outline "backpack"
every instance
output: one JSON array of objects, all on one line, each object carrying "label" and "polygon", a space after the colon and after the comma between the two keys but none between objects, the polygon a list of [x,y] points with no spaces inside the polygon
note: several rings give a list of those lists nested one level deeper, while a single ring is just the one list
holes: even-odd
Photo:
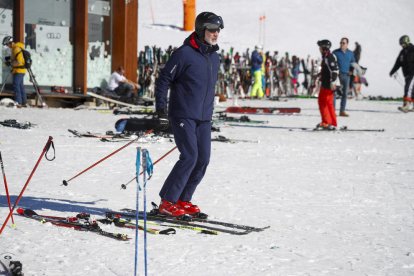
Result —
[{"label": "backpack", "polygon": [[21,48],[21,51],[17,54],[22,53],[24,61],[25,61],[25,64],[21,67],[23,68],[30,69],[32,64],[31,52],[30,54],[30,52],[26,50]]}]

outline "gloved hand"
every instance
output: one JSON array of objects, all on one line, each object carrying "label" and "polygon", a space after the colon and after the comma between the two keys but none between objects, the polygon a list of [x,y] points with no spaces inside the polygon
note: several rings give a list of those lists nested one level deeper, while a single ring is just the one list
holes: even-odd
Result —
[{"label": "gloved hand", "polygon": [[169,128],[169,124],[168,115],[166,111],[164,110],[159,110],[155,113],[157,113],[157,118],[158,116],[159,122],[160,130],[167,130]]}]

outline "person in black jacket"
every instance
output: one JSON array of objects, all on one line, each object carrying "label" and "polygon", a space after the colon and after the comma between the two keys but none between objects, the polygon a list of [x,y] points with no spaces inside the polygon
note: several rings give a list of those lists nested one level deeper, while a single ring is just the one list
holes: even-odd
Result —
[{"label": "person in black jacket", "polygon": [[411,107],[414,97],[414,45],[410,43],[410,39],[406,34],[400,38],[399,42],[402,48],[392,69],[388,75],[393,76],[401,66],[405,80],[404,92],[403,101],[403,105],[400,109],[404,111],[408,111]]},{"label": "person in black jacket", "polygon": [[[159,212],[172,216],[180,216],[186,214],[192,215],[200,212],[199,207],[190,202],[197,186],[204,176],[210,159],[211,143],[211,123],[214,105],[215,85],[217,80],[220,63],[219,59],[217,42],[220,30],[224,27],[222,18],[211,12],[202,12],[196,17],[195,30],[173,54],[162,70],[155,84],[156,110],[161,121],[166,126],[170,123],[176,144],[180,152],[180,157],[167,178],[159,194],[161,198],[161,203],[159,207]],[[167,105],[167,96],[170,87],[170,97]]]},{"label": "person in black jacket", "polygon": [[334,92],[336,88],[336,84],[338,77],[338,64],[335,56],[330,52],[331,42],[325,39],[317,42],[322,56],[320,79],[321,85],[320,92],[318,98],[318,103],[321,116],[322,120],[323,121],[316,126],[317,129],[330,130],[335,130],[337,125],[335,110],[334,103],[333,105]]}]

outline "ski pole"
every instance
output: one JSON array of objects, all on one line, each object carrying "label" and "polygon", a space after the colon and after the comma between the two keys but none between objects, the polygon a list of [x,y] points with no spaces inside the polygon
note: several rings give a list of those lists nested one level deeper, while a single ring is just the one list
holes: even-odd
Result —
[{"label": "ski pole", "polygon": [[[175,146],[171,149],[157,160],[152,164],[155,165],[167,156],[177,148],[177,146]],[[123,184],[121,185],[121,189],[126,189],[129,184],[135,180],[137,176],[135,176],[125,184]],[[140,174],[141,175],[143,172],[140,173]]]},{"label": "ski pole", "polygon": [[45,158],[51,162],[54,158],[50,160],[47,157],[47,153],[51,146],[54,148],[53,143],[53,137],[49,136],[48,140],[45,146],[44,147],[42,152],[35,165],[26,182],[15,202],[13,206],[5,220],[0,230],[0,236],[3,231],[14,210],[18,204],[33,175],[37,168],[44,154]]},{"label": "ski pole", "polygon": [[139,225],[138,227],[139,215],[139,190],[140,192],[139,177],[140,166],[141,156],[141,148],[137,146],[136,163],[136,177],[135,177],[137,185],[136,194],[136,219],[135,240],[135,254],[134,271],[134,275],[137,276],[138,274],[138,231]]},{"label": "ski pole", "polygon": [[[81,175],[92,168],[109,158],[117,153],[130,145],[138,140],[141,137],[137,137],[137,138],[129,142],[120,148],[111,153],[103,158],[99,160],[74,176],[72,177],[68,180],[63,180],[63,184],[64,186],[68,186],[68,182],[69,182]],[[144,135],[144,136],[151,133],[154,130],[148,130]]]},{"label": "ski pole", "polygon": [[[11,207],[10,196],[9,194],[7,181],[4,169],[3,161],[2,156],[0,151],[0,163],[3,176],[3,180],[4,182],[6,195],[8,203],[9,209],[9,211],[11,211]],[[15,227],[15,224],[14,219],[12,214],[11,218],[12,222],[12,227]]]},{"label": "ski pole", "polygon": [[[143,210],[144,230],[144,260],[145,276],[147,276],[147,223],[146,194],[146,186],[147,182],[152,175],[153,170],[153,166],[148,150],[144,149],[142,151],[143,181],[143,202],[144,206]],[[148,180],[147,178],[147,172],[148,173]],[[137,213],[138,215],[138,210]]]}]

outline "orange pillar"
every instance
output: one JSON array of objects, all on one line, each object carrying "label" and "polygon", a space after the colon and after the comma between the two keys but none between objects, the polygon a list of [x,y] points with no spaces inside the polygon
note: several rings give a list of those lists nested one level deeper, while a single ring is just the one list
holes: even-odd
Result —
[{"label": "orange pillar", "polygon": [[24,0],[16,0],[14,1],[13,14],[13,37],[14,41],[25,43],[24,37],[25,39],[24,19]]},{"label": "orange pillar", "polygon": [[116,70],[119,66],[123,66],[125,70],[125,76],[132,81],[137,82],[137,58],[138,14],[138,0],[117,0],[112,2],[113,4],[113,11],[112,9],[113,18],[112,27],[114,31],[112,35],[112,71]]},{"label": "orange pillar", "polygon": [[184,12],[184,17],[183,30],[186,31],[193,31],[195,26],[195,21],[196,15],[195,17],[196,9],[196,0],[183,0]]}]

